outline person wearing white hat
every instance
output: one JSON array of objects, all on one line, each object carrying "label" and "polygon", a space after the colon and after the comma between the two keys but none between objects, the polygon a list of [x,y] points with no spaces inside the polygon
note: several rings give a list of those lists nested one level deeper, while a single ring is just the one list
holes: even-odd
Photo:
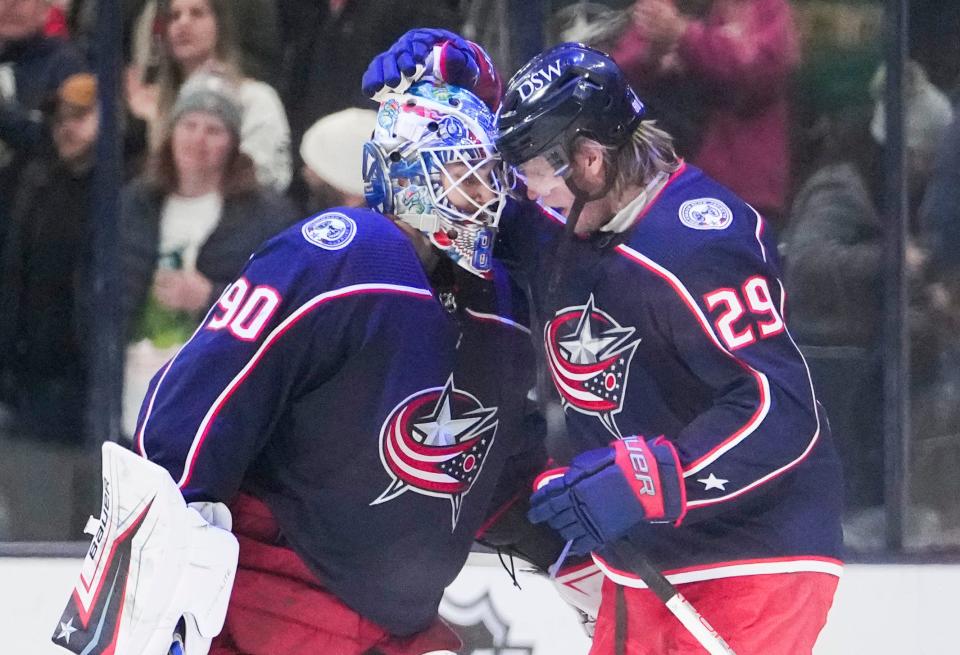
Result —
[{"label": "person wearing white hat", "polygon": [[349,108],[324,116],[312,125],[305,134],[300,146],[300,153],[304,163],[302,174],[310,192],[310,210],[319,210],[334,206],[365,207],[362,173],[362,158],[363,144],[370,138],[376,123],[376,111],[357,108]]}]

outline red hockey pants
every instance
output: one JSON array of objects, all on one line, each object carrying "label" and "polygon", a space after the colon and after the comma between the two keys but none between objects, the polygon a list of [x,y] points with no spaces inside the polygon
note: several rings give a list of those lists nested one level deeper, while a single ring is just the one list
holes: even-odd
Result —
[{"label": "red hockey pants", "polygon": [[[837,576],[813,572],[758,575],[725,578],[677,585],[678,589],[716,630],[738,655],[801,655],[811,653],[831,606],[838,581]],[[706,652],[650,589],[623,588],[621,600],[627,604],[618,636],[617,617],[617,585],[608,579],[603,581],[601,605],[590,655],[701,655]]]},{"label": "red hockey pants", "polygon": [[214,641],[209,655],[418,655],[433,650],[457,650],[460,645],[458,637],[439,619],[427,630],[405,638],[393,636],[355,612],[326,590],[302,560],[289,548],[277,546],[279,531],[269,510],[264,503],[248,495],[241,495],[232,505],[234,530],[240,545],[238,569],[223,631]]}]

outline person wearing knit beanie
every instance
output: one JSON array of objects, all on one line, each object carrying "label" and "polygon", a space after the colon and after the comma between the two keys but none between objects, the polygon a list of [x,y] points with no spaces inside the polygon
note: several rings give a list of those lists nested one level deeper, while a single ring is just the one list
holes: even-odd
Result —
[{"label": "person wearing knit beanie", "polygon": [[175,125],[184,114],[195,111],[201,111],[217,116],[234,136],[239,138],[242,119],[242,109],[235,87],[224,77],[210,72],[200,72],[191,76],[184,84],[179,92],[171,114],[171,125]]}]

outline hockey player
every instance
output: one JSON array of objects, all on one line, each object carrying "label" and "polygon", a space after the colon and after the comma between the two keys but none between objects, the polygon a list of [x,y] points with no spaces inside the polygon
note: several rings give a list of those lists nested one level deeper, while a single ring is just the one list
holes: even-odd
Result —
[{"label": "hockey player", "polygon": [[[277,655],[294,652],[333,655],[414,655],[458,647],[458,639],[437,616],[441,595],[462,568],[502,473],[541,446],[524,407],[534,367],[525,299],[490,255],[504,198],[499,161],[492,144],[493,116],[483,103],[461,89],[424,83],[382,103],[373,140],[365,146],[368,199],[379,211],[339,208],[326,211],[281,233],[255,253],[182,350],[155,376],[142,407],[134,442],[137,452],[169,471],[186,501],[229,502],[239,547],[239,564],[223,631],[213,642],[212,654]],[[93,627],[67,638],[71,649],[93,637]]]},{"label": "hockey player", "polygon": [[[550,373],[565,409],[569,434],[579,452],[566,467],[547,476],[532,497],[531,520],[552,525],[569,543],[571,553],[590,552],[605,576],[592,654],[700,653],[703,649],[638,577],[637,551],[661,568],[737,653],[809,654],[826,619],[841,570],[841,478],[825,417],[815,396],[807,367],[785,324],[785,300],[774,243],[762,217],[734,194],[676,156],[670,137],[655,126],[614,62],[605,54],[580,44],[561,44],[533,58],[509,82],[498,115],[498,148],[525,183],[524,199],[506,208],[501,225],[502,251],[531,280]],[[458,36],[422,30],[409,33],[371,64],[363,83],[367,92],[408,83],[418,75],[419,54],[433,41],[442,51],[427,72],[468,83],[488,62]],[[566,217],[550,207],[570,208]]]}]

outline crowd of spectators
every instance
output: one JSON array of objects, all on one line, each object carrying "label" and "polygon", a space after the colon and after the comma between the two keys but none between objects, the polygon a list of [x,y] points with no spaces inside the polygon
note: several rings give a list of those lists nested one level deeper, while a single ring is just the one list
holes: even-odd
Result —
[{"label": "crowd of spectators", "polygon": [[[829,406],[832,426],[846,470],[848,511],[855,516],[883,504],[883,403],[882,332],[885,311],[883,297],[886,192],[881,172],[886,136],[882,91],[884,75],[881,69],[872,82],[872,96],[876,101],[869,111],[831,119],[811,173],[799,182],[783,241],[793,334],[804,349],[819,391]],[[919,411],[935,399],[940,387],[939,352],[949,344],[951,335],[941,329],[932,300],[932,281],[928,247],[929,231],[912,227],[906,247],[905,270],[909,286],[909,321],[913,404]],[[916,227],[919,205],[931,175],[931,164],[954,112],[945,94],[934,87],[919,64],[909,62],[905,79],[905,133],[909,221]],[[960,423],[949,421],[922,426],[921,438],[956,429]],[[868,527],[860,531],[848,528],[848,537],[866,532],[879,538],[883,531]]]},{"label": "crowd of spectators", "polygon": [[[126,347],[124,429],[129,434],[148,378],[191,334],[201,316],[259,243],[284,226],[327,206],[363,204],[359,151],[376,118],[358,83],[368,61],[410,27],[431,26],[458,30],[477,22],[469,3],[447,0],[425,3],[385,0],[123,0],[125,188],[122,193],[122,267]],[[882,393],[883,255],[886,209],[881,165],[885,136],[880,69],[840,111],[812,111],[797,83],[811,44],[799,16],[811,2],[782,0],[624,0],[607,3],[602,29],[591,30],[627,72],[653,117],[674,135],[681,155],[749,200],[779,235],[794,336],[807,355],[845,462],[851,519],[883,503]],[[84,444],[92,294],[90,206],[98,126],[95,34],[96,0],[0,0],[0,404],[13,419],[5,432],[57,444]],[[910,237],[907,250],[917,457],[935,462],[960,460],[960,233],[960,127],[951,101],[959,65],[914,47],[906,81],[906,139],[910,177]],[[937,520],[960,524],[922,484],[915,489],[915,502],[937,510]],[[576,2],[544,3],[569,14]]]},{"label": "crowd of spectators", "polygon": [[[308,212],[341,203],[361,204],[360,149],[372,126],[373,104],[359,92],[359,78],[369,59],[410,28],[426,24],[456,29],[460,26],[458,3],[446,0],[428,3],[345,0],[322,2],[259,0],[123,0],[125,176],[121,210],[123,305],[128,340],[123,425],[129,434],[148,377],[190,334],[203,313],[260,242]],[[91,321],[90,202],[98,124],[96,84],[96,0],[1,0],[0,7],[0,289],[4,310],[0,323],[0,399],[15,423],[9,433],[67,445],[85,443],[89,354],[84,350]]]},{"label": "crowd of spectators", "polygon": [[788,111],[789,79],[799,62],[799,44],[788,0],[716,0],[684,14],[685,3],[672,0],[641,0],[633,4],[631,22],[611,53],[624,69],[635,88],[667,130],[677,137],[679,146],[695,164],[753,205],[776,227],[782,227],[789,184]]}]

